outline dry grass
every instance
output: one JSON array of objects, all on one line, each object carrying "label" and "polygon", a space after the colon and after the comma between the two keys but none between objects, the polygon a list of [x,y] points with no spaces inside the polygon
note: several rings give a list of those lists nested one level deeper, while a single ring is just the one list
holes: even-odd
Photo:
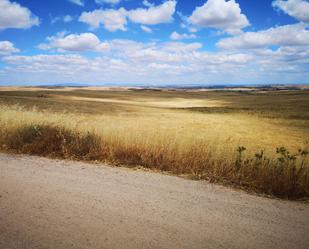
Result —
[{"label": "dry grass", "polygon": [[[61,91],[12,91],[0,93],[0,139],[2,149],[25,153],[74,159],[107,161],[117,164],[154,168],[178,174],[186,174],[196,178],[231,184],[253,190],[282,197],[295,198],[309,197],[309,168],[306,148],[309,131],[308,114],[308,92],[271,93],[265,94],[260,93],[250,94],[246,93],[188,92],[117,91],[113,92],[80,90],[71,92]],[[282,146],[290,149],[289,154]]]}]

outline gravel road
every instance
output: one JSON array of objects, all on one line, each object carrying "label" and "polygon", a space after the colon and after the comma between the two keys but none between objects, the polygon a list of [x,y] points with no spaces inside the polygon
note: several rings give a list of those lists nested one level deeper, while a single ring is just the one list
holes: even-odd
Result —
[{"label": "gravel road", "polygon": [[294,249],[309,248],[309,204],[264,198],[205,182],[188,180],[177,177],[137,170],[76,162],[56,160],[27,156],[0,154],[0,249],[7,249],[50,249],[90,248],[123,249],[158,249],[162,248],[171,249],[227,248],[249,248]]}]

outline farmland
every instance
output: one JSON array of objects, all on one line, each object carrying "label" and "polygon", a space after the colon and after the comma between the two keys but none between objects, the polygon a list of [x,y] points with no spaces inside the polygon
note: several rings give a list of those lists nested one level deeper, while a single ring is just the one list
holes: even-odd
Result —
[{"label": "farmland", "polygon": [[2,88],[0,92],[0,133],[1,150],[5,151],[71,159],[107,162],[111,164],[132,167],[138,166],[185,176],[195,179],[202,179],[243,188],[248,190],[286,198],[304,198],[309,196],[309,173],[308,156],[309,124],[309,91],[305,89],[289,91],[240,90],[236,91],[159,89],[95,88]]}]

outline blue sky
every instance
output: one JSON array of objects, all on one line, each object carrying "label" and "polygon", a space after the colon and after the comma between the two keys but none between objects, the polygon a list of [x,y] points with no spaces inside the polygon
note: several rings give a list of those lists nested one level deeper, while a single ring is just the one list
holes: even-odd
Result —
[{"label": "blue sky", "polygon": [[282,83],[309,83],[309,2],[304,0],[184,0],[45,0],[0,0],[0,85],[26,85],[59,83],[116,84],[134,85],[195,84],[259,84]]}]

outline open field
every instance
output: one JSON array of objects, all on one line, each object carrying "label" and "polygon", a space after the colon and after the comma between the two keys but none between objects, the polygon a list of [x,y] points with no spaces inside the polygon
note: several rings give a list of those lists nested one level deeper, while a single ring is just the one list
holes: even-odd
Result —
[{"label": "open field", "polygon": [[0,139],[2,150],[58,157],[86,160],[98,160],[116,164],[153,168],[177,174],[184,174],[197,179],[207,179],[281,197],[296,198],[309,197],[309,168],[307,155],[309,135],[309,90],[289,91],[211,91],[123,89],[90,89],[86,88],[66,89],[5,89],[0,90],[0,124],[1,128]]}]

